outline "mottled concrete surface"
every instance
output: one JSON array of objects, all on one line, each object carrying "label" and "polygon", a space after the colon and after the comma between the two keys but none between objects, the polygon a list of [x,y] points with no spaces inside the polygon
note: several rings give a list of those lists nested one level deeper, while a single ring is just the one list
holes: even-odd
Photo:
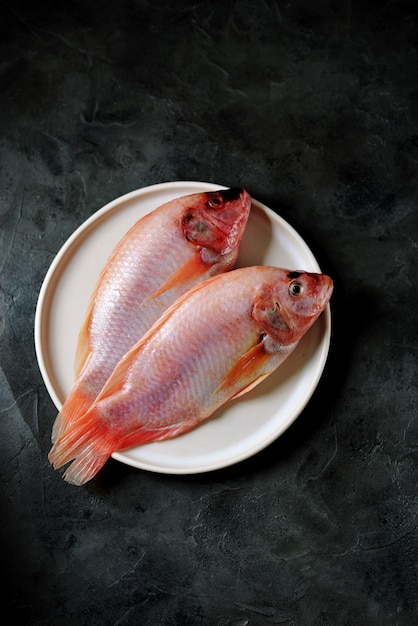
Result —
[{"label": "mottled concrete surface", "polygon": [[[418,624],[417,563],[417,390],[418,12],[415,1],[214,1],[74,0],[70,2],[0,2],[0,346],[1,546],[3,609],[11,607],[10,623],[37,626],[189,625],[252,626],[273,624],[374,626]],[[67,485],[48,463],[51,430],[56,411],[38,370],[32,332],[37,298],[44,276],[57,251],[76,227],[108,201],[142,186],[171,180],[200,180],[231,186],[242,185],[291,223],[308,242],[324,270],[334,277],[332,345],[327,367],[312,400],[291,428],[265,451],[233,467],[198,476],[168,476],[142,471],[111,460],[98,477],[80,489]]]}]

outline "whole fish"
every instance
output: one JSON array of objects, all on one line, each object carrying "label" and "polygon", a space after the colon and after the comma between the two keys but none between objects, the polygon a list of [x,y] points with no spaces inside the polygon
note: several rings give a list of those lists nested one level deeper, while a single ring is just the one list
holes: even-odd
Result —
[{"label": "whole fish", "polygon": [[90,301],[84,323],[80,332],[75,361],[75,383],[54,424],[52,435],[52,442],[63,434],[72,421],[85,413],[100,391],[121,358],[140,338],[176,298],[199,282],[219,273],[230,270],[235,263],[251,206],[251,197],[244,188],[230,189],[186,195],[166,203],[138,220],[117,245],[101,274]]},{"label": "whole fish", "polygon": [[75,459],[63,475],[69,483],[81,485],[93,477],[113,452],[132,446],[175,437],[197,426],[210,417],[218,407],[250,390],[278,367],[293,350],[327,305],[333,289],[333,282],[327,275],[265,266],[253,266],[239,269],[208,279],[179,298],[121,360],[90,409],[72,425],[71,431],[58,439],[50,452],[49,459],[56,469]]}]

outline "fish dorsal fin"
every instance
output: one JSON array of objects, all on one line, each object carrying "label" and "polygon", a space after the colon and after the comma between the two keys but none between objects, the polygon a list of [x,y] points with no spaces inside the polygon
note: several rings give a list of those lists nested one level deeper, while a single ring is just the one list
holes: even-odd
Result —
[{"label": "fish dorsal fin", "polygon": [[74,370],[75,378],[78,378],[86,363],[91,353],[89,335],[90,324],[94,307],[94,303],[98,290],[98,285],[97,285],[90,299],[87,310],[86,315],[78,335],[78,341],[74,361]]}]

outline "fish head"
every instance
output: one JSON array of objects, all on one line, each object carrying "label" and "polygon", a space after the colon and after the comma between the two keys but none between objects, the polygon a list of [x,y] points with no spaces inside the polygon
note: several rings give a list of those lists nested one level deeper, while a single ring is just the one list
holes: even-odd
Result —
[{"label": "fish head", "polygon": [[271,268],[270,277],[263,285],[256,295],[253,310],[253,317],[261,329],[262,334],[269,335],[274,341],[287,346],[297,342],[313,324],[326,307],[331,297],[333,289],[333,280],[325,274],[302,271],[297,271],[275,268]]},{"label": "fish head", "polygon": [[251,207],[251,198],[248,192],[242,188],[232,188],[223,190],[193,194],[186,198],[181,222],[185,238],[203,251],[203,260],[209,263],[213,259],[223,255],[230,255],[235,252],[235,261],[249,215]]}]

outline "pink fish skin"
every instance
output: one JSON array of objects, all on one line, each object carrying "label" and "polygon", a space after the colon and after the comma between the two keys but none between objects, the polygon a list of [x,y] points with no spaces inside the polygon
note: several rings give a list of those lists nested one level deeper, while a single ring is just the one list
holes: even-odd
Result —
[{"label": "pink fish skin", "polygon": [[57,440],[48,457],[56,469],[74,460],[64,473],[65,480],[80,486],[93,477],[113,452],[132,446],[175,437],[197,426],[210,417],[218,407],[250,390],[278,367],[293,350],[327,305],[333,290],[332,280],[327,275],[265,266],[238,269],[209,279],[194,288],[177,300],[118,364],[96,400],[87,413],[73,424],[70,432]]},{"label": "pink fish skin", "polygon": [[235,188],[183,196],[161,206],[140,219],[124,236],[113,252],[101,274],[90,301],[84,323],[80,332],[75,363],[75,383],[54,424],[52,435],[52,442],[62,435],[72,422],[85,413],[100,391],[120,359],[141,337],[175,299],[199,282],[233,268],[251,208],[251,197],[245,189]]}]

